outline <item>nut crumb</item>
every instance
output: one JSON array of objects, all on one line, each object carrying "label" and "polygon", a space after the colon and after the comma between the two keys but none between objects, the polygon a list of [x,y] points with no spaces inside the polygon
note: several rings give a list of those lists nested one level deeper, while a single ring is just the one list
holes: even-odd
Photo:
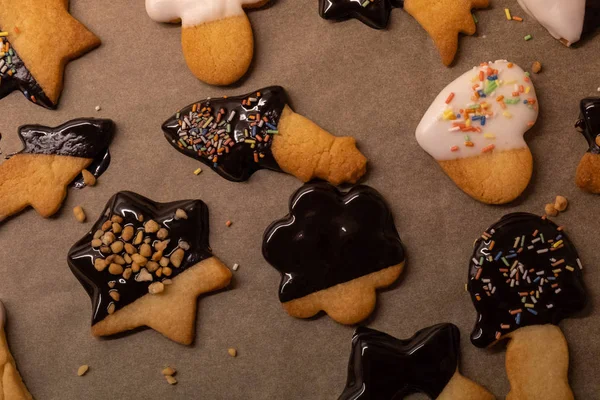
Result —
[{"label": "nut crumb", "polygon": [[81,377],[82,376],[83,376],[88,372],[89,368],[89,366],[87,365],[83,365],[78,368],[77,375]]},{"label": "nut crumb", "polygon": [[535,75],[536,74],[540,73],[542,68],[542,64],[538,61],[535,61],[532,65],[532,71]]},{"label": "nut crumb", "polygon": [[565,211],[568,205],[568,203],[567,199],[563,196],[559,196],[561,195],[557,196],[555,200],[554,207],[556,210],[560,212]]},{"label": "nut crumb", "polygon": [[95,112],[96,110],[97,112],[101,110],[101,108],[98,104],[95,108]]},{"label": "nut crumb", "polygon": [[76,206],[73,210],[74,215],[77,221],[81,223],[85,222],[86,218],[85,212],[81,206]]},{"label": "nut crumb", "polygon": [[159,224],[155,221],[151,219],[144,224],[144,229],[146,233],[156,233],[160,228]]},{"label": "nut crumb", "polygon": [[167,381],[170,385],[174,385],[177,384],[177,381],[173,376],[167,375],[165,377]]},{"label": "nut crumb", "polygon": [[555,207],[554,205],[549,203],[550,204],[546,204],[545,209],[546,216],[547,215],[553,217],[557,216],[558,215],[558,211]]},{"label": "nut crumb", "polygon": [[175,219],[178,220],[183,219],[187,219],[188,217],[186,212],[182,209],[177,209],[175,215]]},{"label": "nut crumb", "polygon": [[228,354],[232,357],[236,357],[237,355],[237,350],[234,348],[229,348],[228,350]]},{"label": "nut crumb", "polygon": [[90,172],[86,169],[85,169],[81,171],[83,177],[84,183],[87,186],[95,186],[96,182],[96,177]]},{"label": "nut crumb", "polygon": [[162,374],[165,376],[172,376],[176,374],[176,370],[174,368],[167,366],[162,370]]},{"label": "nut crumb", "polygon": [[148,288],[149,293],[154,295],[162,293],[164,290],[164,284],[161,282],[155,282],[151,284],[150,284]]}]

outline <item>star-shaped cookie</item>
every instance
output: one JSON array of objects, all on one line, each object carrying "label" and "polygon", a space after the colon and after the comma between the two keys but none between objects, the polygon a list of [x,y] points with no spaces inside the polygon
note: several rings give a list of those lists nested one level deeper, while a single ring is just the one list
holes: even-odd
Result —
[{"label": "star-shaped cookie", "polygon": [[159,204],[132,192],[119,192],[110,199],[103,213],[90,232],[74,245],[69,252],[68,261],[71,270],[87,291],[92,300],[92,332],[94,336],[106,336],[144,326],[148,326],[175,341],[184,344],[190,344],[193,340],[198,295],[223,288],[229,284],[232,274],[212,253],[208,240],[208,208],[201,200],[190,200]]},{"label": "star-shaped cookie", "polygon": [[0,28],[4,33],[0,47],[0,98],[4,97],[14,90],[20,90],[29,100],[48,108],[55,108],[62,90],[64,68],[67,63],[100,45],[100,39],[68,13],[69,0],[0,0]]}]

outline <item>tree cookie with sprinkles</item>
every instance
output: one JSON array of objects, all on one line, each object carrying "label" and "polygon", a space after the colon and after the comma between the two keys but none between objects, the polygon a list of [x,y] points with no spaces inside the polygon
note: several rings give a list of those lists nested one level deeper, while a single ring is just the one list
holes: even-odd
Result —
[{"label": "tree cookie with sprinkles", "polygon": [[213,254],[208,242],[209,232],[208,207],[200,200],[189,200],[166,203],[158,203],[132,192],[119,192],[110,199],[101,216],[90,231],[69,250],[68,259],[70,269],[84,287],[92,299],[92,335],[97,336],[106,336],[146,326],[181,344],[191,344],[194,336],[197,304],[197,298],[203,294],[227,287],[233,274]]},{"label": "tree cookie with sprinkles", "polygon": [[443,323],[420,330],[412,337],[405,340],[397,339],[382,332],[364,327],[357,328],[352,339],[352,349],[348,365],[348,374],[346,387],[338,400],[391,400],[402,399],[414,393],[423,393],[432,399],[445,400],[492,400],[496,398],[483,387],[461,375],[459,371],[460,339],[460,331],[454,324]]},{"label": "tree cookie with sprinkles", "polygon": [[580,161],[576,174],[576,184],[583,190],[593,193],[600,193],[600,98],[586,98],[581,101],[580,106],[581,113],[576,125],[576,129],[583,134],[588,143],[589,147],[587,151]]},{"label": "tree cookie with sprinkles", "polygon": [[252,27],[243,9],[261,7],[269,2],[269,0],[146,0],[146,10],[151,19],[158,22],[169,23],[182,23],[182,35],[181,39],[184,58],[189,68],[197,78],[209,84],[216,85],[229,85],[239,80],[247,71],[253,58],[254,48],[254,41]]},{"label": "tree cookie with sprinkles", "polygon": [[487,347],[507,338],[506,368],[511,389],[506,399],[572,399],[573,395],[568,382],[568,349],[566,340],[557,324],[563,319],[583,309],[586,303],[586,294],[582,277],[582,264],[575,248],[562,228],[546,218],[527,213],[513,213],[504,216],[500,221],[488,228],[474,244],[474,250],[469,266],[469,281],[467,286],[478,315],[471,337],[472,343],[479,347]]},{"label": "tree cookie with sprinkles", "polygon": [[11,354],[8,344],[5,331],[6,317],[6,311],[2,302],[0,300],[0,399],[7,400],[31,400],[32,396],[27,389],[16,367],[15,361]]},{"label": "tree cookie with sprinkles", "polygon": [[286,92],[281,86],[271,86],[242,96],[204,99],[180,110],[165,122],[162,127],[166,138],[173,147],[187,156],[198,159],[226,179],[238,182],[247,180],[256,170],[267,169],[286,172],[305,182],[315,178],[323,179],[335,185],[348,182],[355,183],[365,174],[367,160],[356,147],[355,139],[350,137],[334,137],[311,121],[295,112],[289,107]]},{"label": "tree cookie with sprinkles", "polygon": [[20,90],[29,100],[46,108],[56,108],[63,87],[63,76],[65,65],[71,60],[77,58],[100,45],[100,39],[68,13],[69,0],[0,0],[0,82],[0,99],[15,90]]},{"label": "tree cookie with sprinkles", "polygon": [[84,180],[81,176],[82,171],[87,169],[88,175],[100,176],[108,167],[110,160],[109,147],[115,128],[113,121],[108,119],[81,119],[72,120],[54,128],[38,125],[26,125],[19,128],[19,136],[23,144],[23,149],[11,157],[0,165],[0,222],[31,205],[42,217],[50,217],[58,211],[67,193],[67,187],[74,182],[77,187],[85,186]]},{"label": "tree cookie with sprinkles", "polygon": [[534,86],[528,74],[517,65],[507,61],[497,61],[482,64],[459,77],[445,88],[437,97],[426,112],[416,130],[416,137],[420,146],[434,158],[450,178],[466,193],[475,199],[487,204],[505,204],[517,198],[527,187],[533,171],[533,158],[523,136],[536,122],[538,115],[538,102]]},{"label": "tree cookie with sprinkles", "polygon": [[288,216],[271,224],[264,234],[262,250],[266,260],[282,274],[279,290],[279,298],[285,310],[294,317],[309,318],[324,310],[332,319],[343,324],[355,324],[367,318],[374,309],[376,302],[376,289],[387,287],[397,280],[404,268],[405,259],[403,246],[395,226],[392,215],[385,201],[378,192],[367,186],[356,186],[346,193],[342,193],[332,186],[325,183],[303,185],[291,198]]}]

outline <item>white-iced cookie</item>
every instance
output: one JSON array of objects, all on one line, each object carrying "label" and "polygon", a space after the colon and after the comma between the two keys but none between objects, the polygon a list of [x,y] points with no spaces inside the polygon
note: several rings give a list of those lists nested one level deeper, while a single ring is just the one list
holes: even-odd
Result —
[{"label": "white-iced cookie", "polygon": [[520,5],[531,17],[535,19],[548,30],[551,35],[567,46],[579,41],[582,33],[584,22],[586,4],[586,0],[518,0]]},{"label": "white-iced cookie", "polygon": [[251,25],[245,13],[243,8],[256,8],[265,4],[270,0],[146,0],[146,9],[149,16],[157,22],[182,22],[182,47],[187,65],[197,78],[207,83],[217,85],[228,85],[238,80],[246,73],[252,60],[254,43]]},{"label": "white-iced cookie", "polygon": [[416,138],[421,147],[431,155],[462,190],[477,200],[491,204],[503,204],[511,201],[523,192],[529,182],[532,171],[532,157],[523,136],[536,122],[538,114],[538,103],[534,87],[528,75],[518,66],[507,61],[498,61],[482,64],[459,77],[445,88],[437,97],[427,111],[416,130]]}]

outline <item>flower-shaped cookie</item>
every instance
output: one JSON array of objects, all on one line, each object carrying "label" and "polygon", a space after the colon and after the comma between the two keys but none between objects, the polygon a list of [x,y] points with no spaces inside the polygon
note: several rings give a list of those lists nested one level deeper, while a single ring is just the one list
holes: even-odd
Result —
[{"label": "flower-shaped cookie", "polygon": [[373,311],[376,301],[375,289],[388,286],[398,278],[404,267],[404,250],[390,211],[384,200],[378,192],[367,186],[357,186],[343,194],[333,186],[323,183],[303,185],[291,198],[289,216],[275,222],[264,232],[263,253],[266,260],[282,274],[279,295],[280,300],[289,315],[301,318],[311,317],[323,309],[332,319],[344,324],[358,323]]}]

